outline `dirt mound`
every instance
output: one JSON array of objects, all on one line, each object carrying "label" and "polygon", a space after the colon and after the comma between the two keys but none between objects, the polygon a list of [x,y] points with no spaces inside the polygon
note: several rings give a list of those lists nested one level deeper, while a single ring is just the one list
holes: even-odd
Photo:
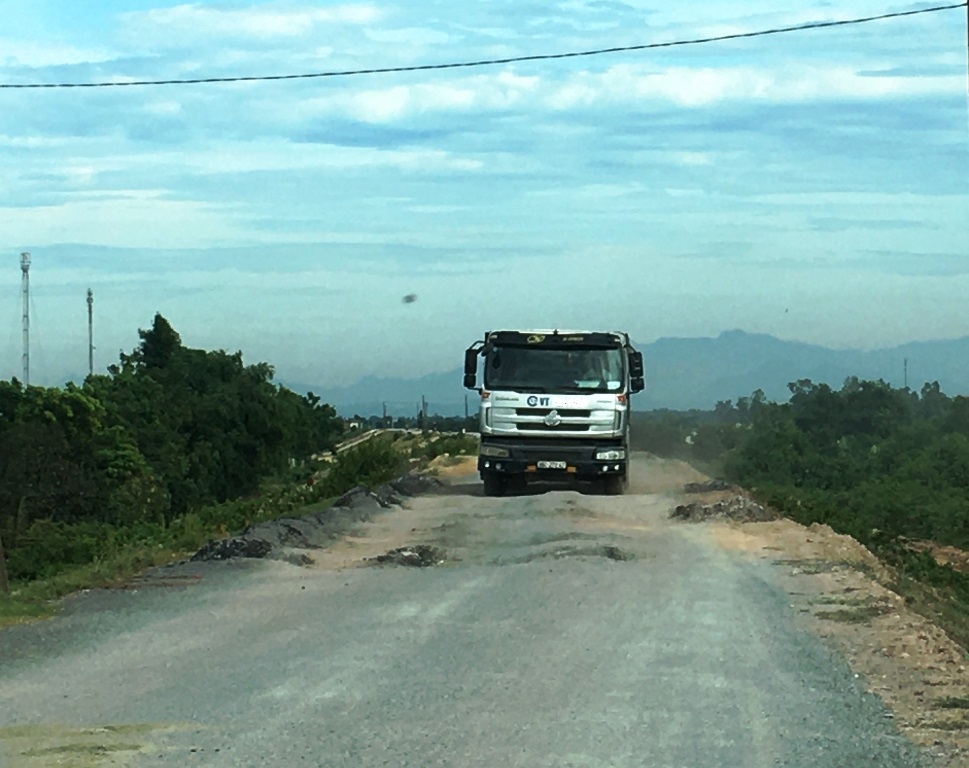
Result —
[{"label": "dirt mound", "polygon": [[446,559],[446,553],[441,549],[425,544],[420,544],[415,546],[396,549],[372,559],[377,563],[384,565],[397,565],[409,567],[427,568],[443,564]]},{"label": "dirt mound", "polygon": [[746,496],[738,495],[712,504],[693,503],[677,506],[670,514],[670,518],[690,522],[700,522],[708,520],[731,520],[741,522],[766,522],[775,520],[779,518],[779,514],[774,510],[764,507]]},{"label": "dirt mound", "polygon": [[377,512],[402,504],[404,499],[432,491],[442,484],[438,479],[418,474],[409,474],[398,478],[372,491],[365,487],[355,488],[337,499],[331,507],[314,514],[293,518],[282,518],[249,526],[236,536],[224,540],[210,541],[191,558],[192,562],[225,560],[239,558],[273,558],[300,565],[312,564],[312,560],[305,554],[305,550],[320,549],[359,523],[368,521]]}]

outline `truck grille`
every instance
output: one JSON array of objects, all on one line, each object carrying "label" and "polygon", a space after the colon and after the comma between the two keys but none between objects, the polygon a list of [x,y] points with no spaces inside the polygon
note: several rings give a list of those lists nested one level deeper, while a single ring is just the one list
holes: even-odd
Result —
[{"label": "truck grille", "polygon": [[520,422],[515,425],[519,431],[552,432],[560,431],[565,432],[588,432],[590,428],[590,424],[585,424],[563,423],[553,427],[543,423]]},{"label": "truck grille", "polygon": [[[530,416],[543,418],[551,413],[553,409],[549,408],[520,408],[516,410],[516,415],[521,416]],[[570,409],[555,409],[562,418],[589,418],[591,415],[591,410]]]}]

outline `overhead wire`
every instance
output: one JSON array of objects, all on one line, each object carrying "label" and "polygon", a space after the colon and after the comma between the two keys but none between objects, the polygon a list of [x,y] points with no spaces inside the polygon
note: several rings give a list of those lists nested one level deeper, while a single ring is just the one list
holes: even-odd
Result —
[{"label": "overhead wire", "polygon": [[766,29],[660,42],[556,53],[525,55],[444,63],[272,75],[205,77],[170,79],[123,80],[84,82],[26,83],[0,83],[0,89],[44,89],[111,88],[258,82],[350,77],[355,76],[476,68],[520,63],[579,58],[696,45],[862,24],[953,10],[969,7],[969,0],[963,2],[840,20],[811,22],[803,24]]}]

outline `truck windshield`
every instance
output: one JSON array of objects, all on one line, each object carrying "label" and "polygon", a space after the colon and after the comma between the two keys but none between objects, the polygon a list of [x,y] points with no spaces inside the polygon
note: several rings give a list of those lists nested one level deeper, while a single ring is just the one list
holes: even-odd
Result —
[{"label": "truck windshield", "polygon": [[493,348],[486,358],[484,381],[486,389],[531,392],[624,392],[625,373],[621,348],[565,348],[501,346]]}]

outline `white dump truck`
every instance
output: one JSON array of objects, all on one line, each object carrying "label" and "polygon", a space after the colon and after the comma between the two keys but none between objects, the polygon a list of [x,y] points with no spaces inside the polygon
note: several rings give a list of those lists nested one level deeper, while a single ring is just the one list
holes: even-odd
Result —
[{"label": "white dump truck", "polygon": [[627,333],[550,330],[491,331],[465,351],[464,387],[480,392],[480,443],[478,467],[486,496],[502,496],[508,488],[532,481],[595,481],[606,494],[622,494],[628,482],[630,396],[644,389],[643,355],[632,347]]}]

